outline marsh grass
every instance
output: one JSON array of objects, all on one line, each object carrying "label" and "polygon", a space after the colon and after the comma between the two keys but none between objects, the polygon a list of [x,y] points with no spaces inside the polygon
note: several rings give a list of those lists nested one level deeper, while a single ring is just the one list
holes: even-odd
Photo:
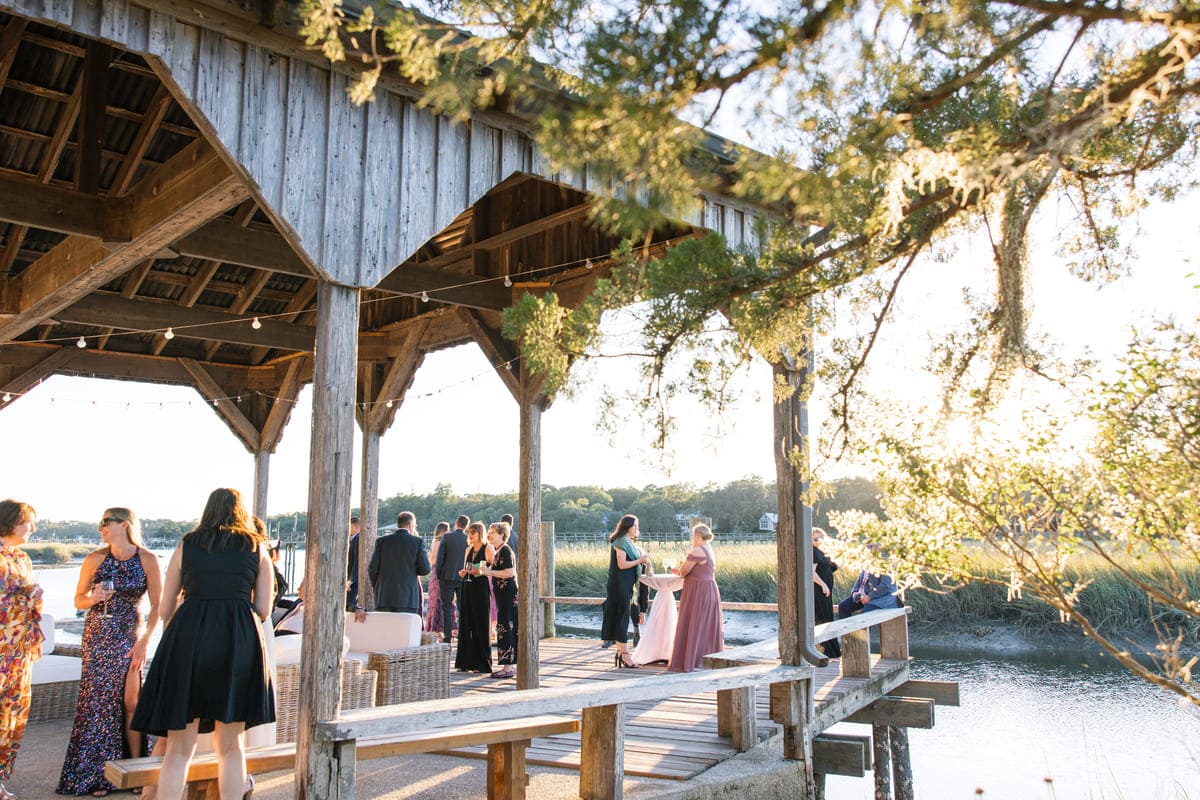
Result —
[{"label": "marsh grass", "polygon": [[93,544],[66,544],[54,542],[48,543],[36,543],[22,545],[22,549],[28,554],[33,562],[39,564],[66,564],[85,556],[97,547]]},{"label": "marsh grass", "polygon": [[[994,622],[1009,624],[1035,631],[1062,627],[1057,610],[1029,593],[1009,601],[1007,597],[1008,574],[999,558],[980,552],[975,564],[976,574],[986,579],[939,591],[915,590],[906,594],[905,601],[912,609],[912,624]],[[1092,581],[1080,595],[1079,607],[1100,630],[1111,632],[1140,632],[1150,628],[1150,611],[1145,596],[1129,578],[1095,554],[1078,555],[1067,577]],[[721,545],[718,540],[715,547],[722,598],[731,602],[777,602],[776,553],[774,544],[744,543]],[[561,596],[604,597],[608,563],[608,548],[597,544],[564,544],[555,548],[556,592]],[[1128,559],[1121,561],[1140,580],[1167,586],[1167,569],[1161,561]],[[1174,565],[1186,583],[1189,597],[1200,597],[1200,564],[1179,558]],[[682,544],[647,543],[656,570],[661,571],[664,557],[680,561],[688,549]],[[1157,622],[1182,627],[1192,638],[1200,634],[1200,620],[1184,618],[1182,614],[1155,609]],[[847,566],[835,573],[835,600],[847,596],[858,572]]]}]

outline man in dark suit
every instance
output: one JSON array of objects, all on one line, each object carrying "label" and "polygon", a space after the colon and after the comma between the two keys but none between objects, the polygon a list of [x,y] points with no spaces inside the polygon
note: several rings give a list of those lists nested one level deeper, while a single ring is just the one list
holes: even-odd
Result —
[{"label": "man in dark suit", "polygon": [[422,589],[419,577],[430,574],[431,567],[423,541],[415,534],[416,520],[414,513],[405,511],[400,513],[397,518],[398,529],[395,533],[379,537],[369,563],[368,573],[375,591],[376,610],[422,614]]},{"label": "man in dark suit", "polygon": [[358,606],[359,567],[360,517],[355,513],[350,519],[347,567],[347,586],[346,611],[354,611]]},{"label": "man in dark suit", "polygon": [[449,643],[454,629],[455,605],[461,607],[460,595],[462,580],[458,573],[463,566],[467,547],[466,527],[470,522],[468,515],[459,515],[456,520],[454,530],[443,535],[436,557],[435,571],[440,587],[440,595],[439,599],[430,598],[430,602],[440,602],[442,611],[441,617],[443,642]]},{"label": "man in dark suit", "polygon": [[515,555],[519,555],[519,536],[514,523],[514,518],[512,514],[505,513],[501,516],[500,521],[509,524],[510,532],[509,538],[506,542],[512,550]]}]

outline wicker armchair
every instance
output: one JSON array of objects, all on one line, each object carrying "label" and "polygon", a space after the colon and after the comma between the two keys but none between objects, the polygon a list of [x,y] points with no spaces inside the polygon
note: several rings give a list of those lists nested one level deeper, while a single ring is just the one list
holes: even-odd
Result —
[{"label": "wicker armchair", "polygon": [[45,639],[43,646],[44,656],[34,664],[31,691],[31,706],[28,722],[39,722],[49,720],[71,718],[75,715],[80,687],[82,645],[55,642],[54,617],[45,613],[42,618],[42,626]]},{"label": "wicker armchair", "polygon": [[[299,705],[300,663],[278,665],[276,672],[275,692],[277,715],[277,742],[282,743],[296,741]],[[377,675],[374,671],[364,670],[361,662],[354,659],[344,659],[342,663],[342,680],[341,709],[346,710],[372,707],[375,703]]]},{"label": "wicker armchair", "polygon": [[450,646],[442,643],[424,643],[420,617],[412,613],[370,612],[365,623],[355,622],[353,615],[347,615],[345,628],[351,656],[365,658],[368,668],[378,674],[375,702],[376,706],[416,701],[448,698],[449,692]]}]

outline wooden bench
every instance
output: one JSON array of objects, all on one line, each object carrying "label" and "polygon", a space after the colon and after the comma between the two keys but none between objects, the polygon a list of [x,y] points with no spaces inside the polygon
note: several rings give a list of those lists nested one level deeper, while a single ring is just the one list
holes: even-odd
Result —
[{"label": "wooden bench", "polygon": [[[368,759],[441,752],[456,748],[487,745],[488,779],[487,796],[495,800],[520,800],[524,798],[527,779],[525,768],[525,751],[533,738],[580,732],[581,722],[573,717],[548,715],[510,720],[489,720],[471,724],[421,730],[410,728],[402,733],[388,734],[359,739],[356,744],[356,759]],[[121,790],[156,784],[162,761],[160,756],[105,762],[105,777]],[[197,756],[192,760],[188,775],[188,800],[218,800],[216,756],[211,753]],[[248,773],[255,774],[294,768],[296,757],[295,742],[248,749],[246,754]]]}]

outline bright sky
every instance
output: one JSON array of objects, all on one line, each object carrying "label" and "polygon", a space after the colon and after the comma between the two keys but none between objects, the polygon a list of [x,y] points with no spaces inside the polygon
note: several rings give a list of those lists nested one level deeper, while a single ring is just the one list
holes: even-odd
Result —
[{"label": "bright sky", "polygon": [[[0,494],[31,502],[43,519],[96,519],[107,505],[128,505],[145,518],[195,519],[212,487],[229,485],[251,495],[254,461],[194,389],[56,376],[0,409],[0,436],[6,455],[0,467]],[[623,426],[627,433],[613,446],[596,430],[598,386],[619,387],[638,380],[633,362],[606,360],[589,368],[576,398],[558,400],[543,417],[543,483],[551,484],[645,485],[678,482],[721,483],[754,474],[773,480],[769,368],[759,363],[742,382],[743,400],[719,426],[693,406],[681,405],[670,472],[633,419]],[[457,491],[504,492],[517,488],[517,407],[476,346],[468,345],[431,355],[425,361],[381,448],[380,493],[382,497],[449,484]],[[1033,279],[1034,325],[1063,340],[1073,355],[1085,346],[1104,359],[1121,353],[1132,326],[1147,326],[1152,317],[1172,313],[1195,319],[1200,299],[1190,257],[1200,244],[1192,197],[1143,215],[1138,240],[1142,254],[1133,277],[1097,290],[1069,276],[1045,246],[1039,247]],[[896,322],[888,326],[875,363],[874,384],[900,396],[918,395],[929,387],[920,374],[930,335],[960,321],[962,284],[987,285],[988,251],[984,241],[967,241],[949,263],[931,264],[911,276],[901,296]],[[311,408],[309,390],[304,391],[270,463],[270,513],[301,511],[306,507]],[[814,427],[826,417],[819,401],[811,408]],[[1043,230],[1059,224],[1052,208],[1041,221]],[[356,475],[353,504],[358,505],[359,489]]]}]

